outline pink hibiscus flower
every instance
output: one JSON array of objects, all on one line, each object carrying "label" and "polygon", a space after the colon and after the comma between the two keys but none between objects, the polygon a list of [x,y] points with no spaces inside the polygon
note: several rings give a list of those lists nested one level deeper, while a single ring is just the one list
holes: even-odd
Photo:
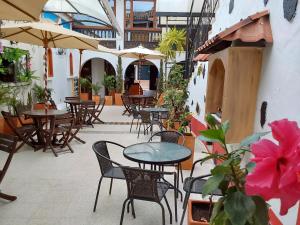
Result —
[{"label": "pink hibiscus flower", "polygon": [[280,214],[285,215],[291,207],[295,205],[300,198],[300,130],[296,122],[285,119],[279,121],[275,121],[268,125],[271,127],[274,139],[278,141],[278,145],[271,141],[266,139],[264,139],[252,145],[251,148],[254,157],[251,161],[256,163],[255,169],[246,178],[246,193],[249,195],[258,195],[262,197],[267,201],[273,198],[278,198],[281,202]]}]

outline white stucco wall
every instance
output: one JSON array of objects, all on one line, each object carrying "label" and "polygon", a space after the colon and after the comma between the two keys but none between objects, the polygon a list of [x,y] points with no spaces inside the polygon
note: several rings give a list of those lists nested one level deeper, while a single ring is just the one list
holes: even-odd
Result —
[{"label": "white stucco wall", "polygon": [[[300,93],[299,82],[300,84],[300,67],[299,63],[300,51],[299,45],[300,41],[300,7],[298,7],[296,16],[291,23],[284,19],[283,12],[283,6],[282,1],[270,1],[265,8],[263,0],[253,0],[235,1],[233,12],[229,15],[229,4],[230,0],[222,0],[216,13],[216,18],[214,22],[210,36],[211,37],[250,15],[266,9],[270,10],[270,19],[273,35],[274,43],[266,46],[264,50],[263,65],[260,83],[258,93],[255,124],[255,132],[271,129],[266,125],[262,129],[260,125],[260,109],[263,101],[267,101],[268,105],[267,110],[267,123],[279,119],[286,118],[297,121],[300,125],[300,105],[298,104]],[[197,77],[197,83],[195,86],[192,78],[189,85],[189,90],[191,94],[187,104],[194,100],[194,106],[191,106],[191,110],[195,112],[195,100],[200,103],[201,114],[197,116],[199,120],[203,122],[205,104],[202,97],[206,94],[207,73],[205,79]],[[279,217],[284,225],[296,225],[297,206],[290,210],[288,215],[284,217]],[[275,200],[271,202],[272,208],[278,216],[279,214],[279,201]]]}]

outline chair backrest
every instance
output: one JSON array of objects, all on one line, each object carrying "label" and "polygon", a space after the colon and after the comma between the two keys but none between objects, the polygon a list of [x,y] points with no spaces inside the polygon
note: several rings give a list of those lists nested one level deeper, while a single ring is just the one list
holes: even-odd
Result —
[{"label": "chair backrest", "polygon": [[14,136],[4,134],[0,134],[0,151],[3,151],[9,154],[4,165],[0,170],[0,185],[7,171],[12,159],[13,155],[14,154],[16,150],[16,146],[18,141],[18,138]]},{"label": "chair backrest", "polygon": [[65,100],[80,100],[80,97],[76,96],[71,96],[73,97],[65,97]]},{"label": "chair backrest", "polygon": [[[176,131],[161,131],[154,134],[150,137],[149,142],[151,142],[154,137],[160,137],[161,141],[162,142],[166,142],[179,144],[183,145],[185,140],[183,134]],[[180,138],[182,143],[178,143],[179,141]]]},{"label": "chair backrest", "polygon": [[98,112],[102,112],[103,109],[106,103],[106,98],[102,98],[99,103],[99,104],[96,109]]},{"label": "chair backrest", "polygon": [[162,174],[158,171],[145,170],[138,168],[125,167],[121,166],[122,169],[127,183],[128,198],[159,202],[159,198],[157,185],[159,180],[162,178]]},{"label": "chair backrest", "polygon": [[112,160],[111,160],[107,144],[110,144],[118,146],[122,148],[124,148],[124,146],[122,146],[116,143],[107,141],[99,141],[95,143],[94,143],[92,147],[95,153],[99,164],[100,170],[103,176],[106,172],[107,172],[111,170],[114,166],[115,165],[120,165],[120,164]]},{"label": "chair backrest", "polygon": [[5,120],[5,121],[9,127],[14,133],[15,134],[19,136],[22,135],[17,131],[17,127],[14,121],[15,117],[16,118],[19,120],[17,116],[13,116],[10,112],[1,111],[2,115]]},{"label": "chair backrest", "polygon": [[141,116],[141,119],[142,123],[151,123],[151,113],[147,111],[141,110],[139,112]]},{"label": "chair backrest", "polygon": [[137,119],[138,117],[139,119],[140,114],[138,110],[137,111],[137,106],[135,104],[131,104],[130,107],[131,112],[133,116],[133,118]]}]

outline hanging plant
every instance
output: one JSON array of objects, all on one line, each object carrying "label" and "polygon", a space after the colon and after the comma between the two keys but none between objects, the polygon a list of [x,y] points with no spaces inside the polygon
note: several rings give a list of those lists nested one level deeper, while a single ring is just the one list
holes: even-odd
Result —
[{"label": "hanging plant", "polygon": [[199,65],[197,75],[200,76],[201,76],[201,75],[203,71],[203,67],[201,63],[200,66]]}]

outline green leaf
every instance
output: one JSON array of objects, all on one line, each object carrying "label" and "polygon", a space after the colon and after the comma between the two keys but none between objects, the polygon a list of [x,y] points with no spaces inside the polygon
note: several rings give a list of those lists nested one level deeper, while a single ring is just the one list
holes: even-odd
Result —
[{"label": "green leaf", "polygon": [[226,122],[222,123],[221,127],[222,127],[223,132],[225,135],[230,127],[229,121],[224,121]]},{"label": "green leaf", "polygon": [[247,137],[242,141],[241,140],[240,147],[238,148],[247,147],[254,143],[254,142],[258,142],[256,141],[260,140],[260,138],[268,134],[269,133],[271,132],[263,132],[259,133],[256,133],[252,135]]},{"label": "green leaf", "polygon": [[218,140],[220,143],[224,143],[225,142],[225,138],[223,137],[225,137],[223,132],[222,129],[214,130],[209,129],[207,130],[200,131],[200,134],[206,138],[207,138],[214,140]]},{"label": "green leaf", "polygon": [[223,175],[230,174],[231,172],[230,164],[226,165],[228,164],[221,164],[216,166],[215,167],[215,168],[211,170],[212,175],[219,175],[219,174]]},{"label": "green leaf", "polygon": [[201,141],[208,142],[216,142],[220,143],[221,142],[217,139],[213,139],[202,136],[200,136],[197,138]]},{"label": "green leaf", "polygon": [[219,213],[212,222],[213,225],[223,225],[227,224],[226,222],[228,219],[228,217],[226,213],[224,212],[226,211],[223,211],[219,212]]},{"label": "green leaf", "polygon": [[253,196],[252,198],[255,203],[256,207],[256,209],[253,217],[254,221],[254,225],[268,225],[269,223],[268,211],[268,207],[266,203],[261,197],[257,196]]},{"label": "green leaf", "polygon": [[232,225],[245,225],[248,219],[250,219],[253,215],[256,209],[255,204],[251,197],[247,196],[243,193],[239,191],[231,193],[229,193],[228,196],[224,202],[224,209],[230,221],[231,221]]},{"label": "green leaf", "polygon": [[209,178],[206,182],[203,187],[202,194],[203,192],[203,196],[204,196],[208,195],[212,193],[216,190],[218,189],[219,185],[222,181],[224,179],[224,175],[222,174],[217,174]]},{"label": "green leaf", "polygon": [[246,169],[248,173],[251,173],[252,172],[256,165],[254,162],[250,162],[246,165]]},{"label": "green leaf", "polygon": [[213,209],[210,221],[213,222],[214,222],[215,218],[217,217],[221,210],[223,206],[224,201],[224,197],[222,197],[218,200],[219,201],[215,203]]},{"label": "green leaf", "polygon": [[212,128],[213,128],[217,129],[219,122],[217,121],[215,117],[210,114],[207,114],[205,118],[205,120],[211,129]]}]

